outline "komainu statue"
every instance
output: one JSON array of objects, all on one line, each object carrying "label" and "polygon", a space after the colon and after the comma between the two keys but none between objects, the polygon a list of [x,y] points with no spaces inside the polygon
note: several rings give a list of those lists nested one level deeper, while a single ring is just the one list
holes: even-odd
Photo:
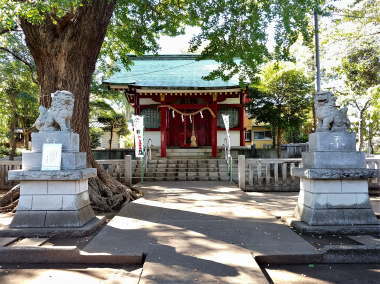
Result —
[{"label": "komainu statue", "polygon": [[51,94],[52,98],[51,108],[45,108],[42,104],[39,108],[39,116],[34,124],[35,127],[40,131],[56,131],[60,129],[62,131],[71,131],[71,118],[73,113],[74,103],[74,96],[71,92],[62,90]]},{"label": "komainu statue", "polygon": [[347,131],[350,127],[350,122],[347,116],[347,107],[339,109],[336,105],[336,99],[331,92],[318,92],[315,97],[315,111],[317,122],[317,131],[336,131],[334,132],[343,131]]}]

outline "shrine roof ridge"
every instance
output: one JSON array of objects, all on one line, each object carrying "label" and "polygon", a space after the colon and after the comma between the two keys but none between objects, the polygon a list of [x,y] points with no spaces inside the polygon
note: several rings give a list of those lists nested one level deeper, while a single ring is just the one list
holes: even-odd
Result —
[{"label": "shrine roof ridge", "polygon": [[126,70],[123,66],[120,66],[120,71],[116,73],[108,79],[103,81],[103,84],[107,85],[111,88],[116,89],[127,89],[131,86],[146,88],[185,89],[198,89],[227,88],[234,87],[239,88],[240,86],[237,76],[235,76],[229,80],[225,81],[219,78],[214,80],[208,80],[202,79],[212,71],[218,68],[218,66],[221,64],[213,60],[196,60],[200,55],[145,55],[143,56],[130,56],[131,59],[134,64],[130,66],[130,70]]}]

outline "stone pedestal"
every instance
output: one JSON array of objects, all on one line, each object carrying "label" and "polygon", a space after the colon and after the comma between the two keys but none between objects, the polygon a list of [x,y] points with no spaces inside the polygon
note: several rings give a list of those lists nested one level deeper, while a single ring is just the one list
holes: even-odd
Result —
[{"label": "stone pedestal", "polygon": [[368,191],[368,178],[377,177],[377,170],[366,169],[365,154],[355,150],[355,135],[347,132],[317,132],[309,135],[309,152],[303,153],[303,168],[294,168],[291,175],[300,177],[300,192],[295,212],[295,219],[301,222],[294,222],[292,225],[304,232],[322,233],[326,232],[333,233],[346,232],[353,233],[361,231],[366,228],[365,232],[375,232],[380,229],[378,221],[370,205]]},{"label": "stone pedestal", "polygon": [[[9,180],[16,180],[20,181],[20,198],[16,213],[10,226],[12,228],[39,228],[43,229],[56,228],[80,228],[94,219],[95,215],[91,207],[88,192],[88,178],[96,176],[96,169],[92,168],[86,168],[86,153],[79,152],[79,135],[71,132],[50,131],[48,132],[33,133],[32,138],[32,152],[23,153],[22,160],[22,170],[17,170],[9,171]],[[57,171],[41,171],[42,151],[42,145],[45,143],[57,143],[62,144],[62,153],[61,170]]]}]

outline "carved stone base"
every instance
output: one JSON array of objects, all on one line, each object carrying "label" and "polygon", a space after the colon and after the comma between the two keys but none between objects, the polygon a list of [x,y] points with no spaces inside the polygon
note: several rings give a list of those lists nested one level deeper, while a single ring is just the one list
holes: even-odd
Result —
[{"label": "carved stone base", "polygon": [[380,224],[371,207],[368,194],[368,184],[367,180],[322,180],[301,178],[300,185],[300,192],[297,206],[295,210],[295,219],[304,222],[308,225],[313,226],[320,226],[324,225],[331,226],[378,225]]},{"label": "carved stone base", "polygon": [[60,210],[55,211],[51,210],[41,210],[39,211],[35,210],[25,211],[21,210],[17,210],[15,215],[10,226],[12,228],[30,228],[34,227],[47,228],[52,228],[56,227],[65,228],[77,228],[83,226],[90,221],[95,217],[94,213],[91,207],[89,205],[77,210],[68,210],[64,211]]}]

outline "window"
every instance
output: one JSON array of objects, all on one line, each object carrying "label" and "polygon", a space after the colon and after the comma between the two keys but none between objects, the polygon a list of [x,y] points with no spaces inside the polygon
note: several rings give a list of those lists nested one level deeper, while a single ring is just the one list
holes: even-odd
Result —
[{"label": "window", "polygon": [[223,121],[222,114],[227,115],[229,115],[229,123],[230,128],[234,128],[239,126],[239,110],[236,108],[223,108],[219,110],[218,115],[218,119],[217,123],[219,128],[225,128]]},{"label": "window", "polygon": [[254,140],[268,140],[272,139],[272,135],[271,131],[254,131]]},{"label": "window", "polygon": [[245,132],[245,140],[246,142],[250,142],[252,139],[252,131],[250,130],[246,131]]},{"label": "window", "polygon": [[157,108],[145,108],[141,110],[141,115],[144,116],[144,127],[147,128],[160,128],[160,114]]}]

